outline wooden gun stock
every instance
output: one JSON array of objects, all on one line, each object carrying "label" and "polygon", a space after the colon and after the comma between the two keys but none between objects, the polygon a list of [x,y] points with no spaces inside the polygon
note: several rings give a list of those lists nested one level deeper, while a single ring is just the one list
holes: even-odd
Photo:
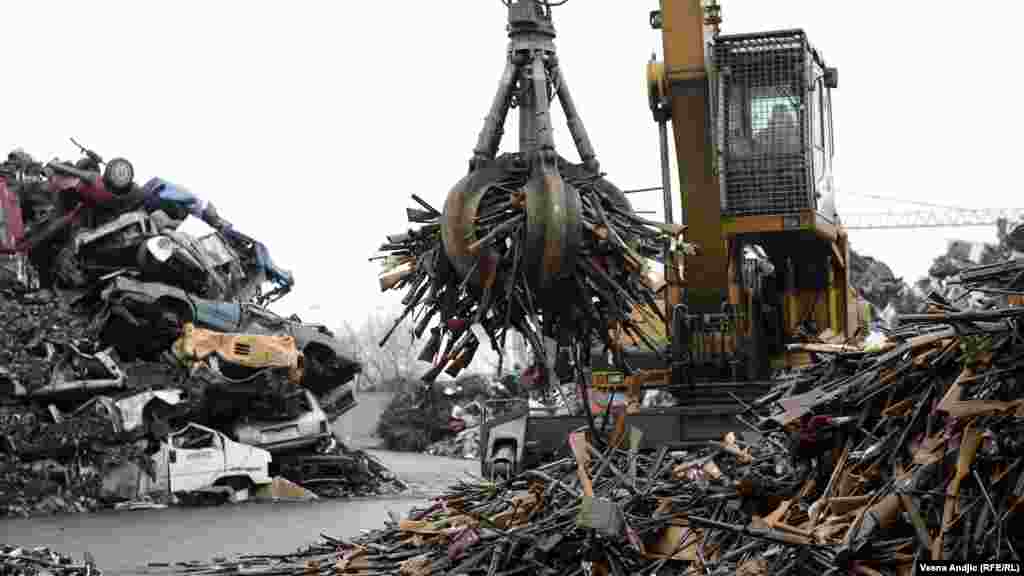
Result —
[{"label": "wooden gun stock", "polygon": [[415,270],[415,261],[408,261],[383,274],[378,277],[381,291],[384,292],[392,288],[404,279],[411,275]]}]

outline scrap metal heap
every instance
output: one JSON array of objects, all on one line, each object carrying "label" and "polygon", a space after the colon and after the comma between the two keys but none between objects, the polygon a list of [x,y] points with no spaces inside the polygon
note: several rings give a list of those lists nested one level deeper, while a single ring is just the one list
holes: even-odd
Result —
[{"label": "scrap metal heap", "polygon": [[[380,277],[381,290],[405,290],[403,319],[415,312],[414,338],[431,333],[419,359],[434,363],[422,380],[432,381],[445,371],[454,377],[470,363],[483,340],[501,355],[510,329],[524,334],[547,378],[558,359],[564,366],[571,362],[581,371],[595,342],[616,350],[613,327],[661,354],[662,346],[639,328],[636,315],[666,321],[645,274],[648,258],[658,257],[667,241],[679,242],[684,228],[639,218],[622,191],[605,178],[571,96],[554,47],[550,4],[533,0],[508,3],[508,45],[506,66],[465,176],[449,192],[442,211],[413,194],[419,207],[406,210],[410,222],[421,226],[389,237],[381,249],[386,269]],[[550,109],[554,96],[561,102],[570,132],[582,162],[574,165],[555,151]],[[497,155],[509,109],[519,109],[519,152]]]},{"label": "scrap metal heap", "polygon": [[[738,423],[748,429],[712,442],[662,446],[655,453],[639,451],[640,432],[626,425],[601,448],[583,431],[568,437],[571,456],[501,482],[463,482],[402,519],[390,518],[384,527],[345,541],[325,535],[320,543],[292,554],[229,559],[204,567],[219,574],[275,573],[396,574],[406,575],[457,574],[816,574],[908,575],[928,561],[983,562],[1021,566],[1024,541],[1024,399],[1019,366],[1024,350],[1024,307],[1006,303],[1006,298],[1024,299],[1021,279],[1024,259],[962,271],[958,280],[968,287],[1004,295],[987,310],[965,310],[935,295],[926,314],[901,316],[899,331],[857,347],[814,343],[793,344],[794,349],[815,355],[818,360],[748,407]],[[193,573],[202,566],[191,564],[168,572]]]},{"label": "scrap metal heap", "polygon": [[[329,424],[355,404],[351,381],[362,368],[326,327],[276,315],[263,306],[290,292],[295,279],[274,263],[263,244],[243,234],[226,222],[209,202],[172,183],[154,178],[143,186],[135,185],[132,164],[120,158],[104,162],[95,152],[85,150],[78,163],[54,161],[43,164],[18,149],[0,165],[0,512],[13,515],[94,508],[105,502],[138,498],[126,466],[150,478],[168,470],[154,470],[153,459],[170,433],[193,422],[210,427],[232,439],[266,449],[274,455],[270,470],[302,484],[312,473],[321,495],[374,491],[385,481],[381,466],[337,443]],[[213,231],[199,238],[187,232],[189,218],[203,220]]]}]

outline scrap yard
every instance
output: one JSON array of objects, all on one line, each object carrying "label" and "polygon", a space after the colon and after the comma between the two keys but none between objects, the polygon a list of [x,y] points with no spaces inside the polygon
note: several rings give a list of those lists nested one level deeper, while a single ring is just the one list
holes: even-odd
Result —
[{"label": "scrap yard", "polygon": [[[166,505],[170,502],[244,498],[277,492],[283,483],[313,483],[307,496],[357,493],[379,489],[384,469],[361,453],[348,451],[332,434],[332,423],[356,404],[351,382],[361,368],[326,327],[279,316],[262,306],[287,293],[293,283],[290,273],[277,267],[265,246],[232,228],[209,203],[166,181],[154,178],[141,187],[133,182],[131,162],[118,158],[102,164],[100,155],[86,149],[80,161],[39,163],[22,151],[12,152],[0,167],[0,193],[22,200],[6,213],[8,226],[19,240],[4,262],[15,283],[2,300],[3,403],[0,412],[5,459],[2,508],[7,515],[96,509],[106,501],[122,506]],[[196,237],[178,229],[188,217],[212,224],[209,234]],[[47,200],[78,197],[77,205],[61,206]]]},{"label": "scrap yard", "polygon": [[[263,61],[258,88],[235,100],[206,89],[223,110],[201,128],[213,135],[237,119],[247,136],[213,136],[183,156],[226,176],[209,176],[151,152],[108,154],[70,140],[69,154],[43,159],[55,143],[26,138],[37,151],[12,144],[0,163],[0,516],[0,575],[212,574],[461,575],[913,575],[932,572],[1019,574],[1024,570],[1024,209],[967,207],[910,199],[933,212],[870,214],[850,211],[839,180],[875,185],[896,173],[849,160],[847,150],[875,152],[915,133],[902,126],[873,125],[870,60],[884,58],[859,46],[824,55],[845,38],[834,17],[805,7],[776,20],[768,3],[662,0],[622,9],[629,18],[567,0],[472,1],[495,27],[472,38],[498,37],[506,47],[469,67],[472,50],[449,50],[435,69],[423,65],[336,103],[315,60],[289,62],[261,41],[233,53],[241,84],[251,72],[237,62]],[[952,240],[915,283],[893,274],[927,246],[923,230],[985,226],[989,241]],[[254,10],[276,30],[303,29],[288,54],[325,52],[328,19]],[[588,7],[608,26],[640,29],[657,47],[624,89],[609,53],[643,53],[632,31],[615,40],[586,23]],[[362,139],[337,157],[302,154],[297,130],[333,132],[330,141]],[[185,50],[165,62],[192,61],[228,91],[222,50]],[[432,114],[417,115],[399,93],[457,78],[462,91],[420,95]],[[198,127],[190,96],[178,98],[189,117],[139,108],[123,116]],[[864,255],[858,243],[880,230],[903,234],[877,258]],[[386,72],[357,56],[362,45],[344,82]],[[450,16],[419,6],[387,16],[417,20]],[[198,152],[234,146],[260,153],[252,168],[237,165],[242,152]],[[467,112],[481,114],[475,135],[456,133]],[[382,151],[405,139],[404,166]],[[287,122],[277,123],[274,98],[291,103]],[[392,113],[368,121],[371,100]],[[898,120],[909,127],[920,112],[910,106]],[[269,147],[252,127],[279,134]],[[660,185],[630,189],[639,174]],[[110,129],[130,141],[131,121]],[[969,177],[951,169],[948,188]],[[348,323],[353,314],[370,317],[362,328]],[[892,22],[912,16],[893,7]]]}]

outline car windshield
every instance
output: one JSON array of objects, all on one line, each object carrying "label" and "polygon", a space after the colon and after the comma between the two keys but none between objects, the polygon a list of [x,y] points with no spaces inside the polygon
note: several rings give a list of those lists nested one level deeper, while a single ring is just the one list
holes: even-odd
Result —
[{"label": "car windshield", "polygon": [[195,427],[190,427],[185,430],[173,438],[173,447],[180,449],[192,450],[212,448],[215,448],[215,435],[210,431]]}]

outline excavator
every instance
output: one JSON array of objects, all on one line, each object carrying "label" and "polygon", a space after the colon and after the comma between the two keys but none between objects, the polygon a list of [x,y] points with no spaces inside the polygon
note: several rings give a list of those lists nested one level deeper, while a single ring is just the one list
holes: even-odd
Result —
[{"label": "excavator", "polygon": [[[627,407],[617,421],[618,431],[631,428],[639,431],[639,448],[714,440],[737,427],[735,419],[749,403],[768,391],[773,373],[808,362],[806,354],[787,351],[790,343],[813,341],[841,344],[855,339],[864,323],[864,306],[850,285],[848,238],[835,208],[832,169],[834,146],[831,91],[838,88],[838,70],[828,66],[801,29],[723,35],[721,6],[717,0],[660,0],[659,8],[650,12],[649,26],[661,34],[664,60],[647,63],[648,103],[660,136],[662,190],[667,224],[674,223],[669,131],[673,136],[686,240],[698,248],[689,255],[670,245],[664,250],[664,274],[654,280],[666,322],[646,327],[663,339],[670,361],[621,339],[620,356],[628,367],[593,353],[585,384],[591,392],[626,397]],[[533,414],[528,408],[485,418],[480,435],[481,470],[486,477],[503,477],[568,453],[566,437],[589,423],[585,416]],[[676,406],[645,409],[639,398],[652,388],[672,391]],[[513,1],[510,10],[534,3],[549,6],[541,0]]]}]

